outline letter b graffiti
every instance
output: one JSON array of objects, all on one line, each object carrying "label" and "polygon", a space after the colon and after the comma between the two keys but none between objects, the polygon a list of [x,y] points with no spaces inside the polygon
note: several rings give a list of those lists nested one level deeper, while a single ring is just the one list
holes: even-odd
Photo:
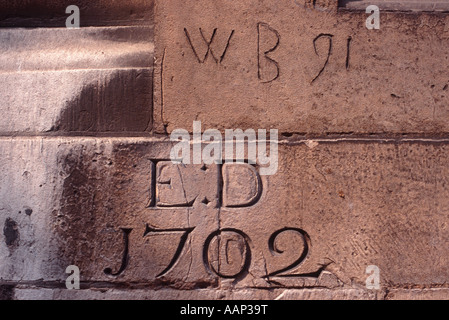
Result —
[{"label": "letter b graffiti", "polygon": [[80,28],[80,10],[78,6],[74,5],[71,5],[66,8],[66,14],[71,14],[66,20],[66,27],[72,29],[76,29]]}]

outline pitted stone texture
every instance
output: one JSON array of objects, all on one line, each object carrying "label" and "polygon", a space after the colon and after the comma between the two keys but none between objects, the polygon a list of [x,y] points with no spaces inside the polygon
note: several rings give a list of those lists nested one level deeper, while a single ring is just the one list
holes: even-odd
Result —
[{"label": "pitted stone texture", "polygon": [[158,131],[163,133],[165,124],[169,132],[178,128],[192,130],[192,119],[201,120],[205,129],[256,128],[276,128],[283,132],[322,135],[329,133],[392,133],[445,133],[449,131],[449,122],[446,65],[448,34],[447,30],[448,16],[439,14],[419,14],[381,13],[381,30],[368,30],[365,25],[367,15],[363,12],[313,10],[297,1],[254,0],[238,1],[198,1],[156,1],[155,14],[156,35],[155,116]]},{"label": "pitted stone texture", "polygon": [[[0,277],[6,281],[30,281],[42,279],[57,284],[65,281],[67,265],[78,265],[83,283],[106,283],[112,287],[126,285],[136,289],[170,287],[179,289],[218,288],[225,290],[252,288],[326,288],[330,290],[365,288],[367,265],[379,266],[382,289],[407,287],[411,285],[423,287],[445,286],[448,262],[446,256],[449,235],[446,221],[449,210],[447,170],[448,143],[443,141],[385,141],[374,144],[363,141],[301,141],[281,144],[279,150],[279,171],[273,176],[260,176],[261,193],[256,202],[248,204],[246,196],[238,199],[241,203],[226,207],[222,201],[223,166],[167,164],[172,143],[168,141],[132,138],[83,138],[1,139],[1,224],[20,235],[11,243],[6,236],[0,237],[0,252],[2,259]],[[167,192],[168,188],[185,190],[185,200],[158,206],[161,192]],[[242,189],[241,183],[255,183],[246,179],[238,182],[229,182],[228,188]],[[162,171],[156,169],[161,163],[172,168],[161,177]],[[248,164],[226,164],[253,167],[258,172],[259,168]],[[205,204],[204,195],[213,199]],[[286,292],[282,298],[293,298]]]},{"label": "pitted stone texture", "polygon": [[447,11],[449,8],[449,2],[442,0],[422,0],[418,1],[412,0],[340,0],[339,5],[344,8],[352,10],[365,10],[368,6],[373,5],[378,6],[380,10],[408,11],[427,11],[431,12],[438,11]]},{"label": "pitted stone texture", "polygon": [[415,289],[397,289],[389,290],[388,294],[385,297],[386,300],[448,300],[449,294],[449,288],[417,288]]},{"label": "pitted stone texture", "polygon": [[82,290],[48,289],[26,288],[15,289],[13,297],[18,300],[271,300],[275,299],[280,300],[373,300],[380,299],[378,295],[374,292],[370,292],[362,289],[340,289],[336,290],[322,289],[303,289],[297,290],[293,289],[287,290],[282,289],[264,290],[250,289],[230,291],[223,290],[203,289],[199,289],[192,291],[167,289],[155,290],[142,290],[96,289]]},{"label": "pitted stone texture", "polygon": [[2,44],[0,48],[0,73],[16,73],[36,71],[40,72],[47,71],[97,69],[151,68],[153,58],[153,26],[138,26],[134,27],[93,27],[77,29],[55,28],[17,29],[0,29],[0,40]]},{"label": "pitted stone texture", "polygon": [[0,278],[4,280],[18,281],[23,280],[53,279],[48,270],[53,264],[57,263],[57,258],[52,256],[53,249],[49,243],[53,233],[51,225],[52,213],[58,208],[54,206],[59,200],[62,182],[59,178],[58,171],[54,165],[56,157],[57,148],[51,149],[43,139],[27,139],[23,140],[11,138],[2,138],[0,144],[0,230]]},{"label": "pitted stone texture", "polygon": [[91,134],[101,132],[150,132],[152,125],[152,112],[151,108],[152,92],[151,87],[152,73],[151,69],[135,69],[111,70],[87,70],[44,72],[4,73],[0,75],[4,92],[0,97],[0,106],[3,116],[0,122],[0,131],[3,135],[16,133],[39,134],[55,132],[62,134],[72,133]]}]

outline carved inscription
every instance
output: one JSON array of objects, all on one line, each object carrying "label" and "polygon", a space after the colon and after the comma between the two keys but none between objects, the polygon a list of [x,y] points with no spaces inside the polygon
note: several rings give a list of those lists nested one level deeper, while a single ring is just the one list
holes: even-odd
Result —
[{"label": "carved inscription", "polygon": [[[198,165],[189,165],[175,164],[168,160],[155,160],[153,163],[151,193],[148,207],[153,208],[186,208],[193,207],[200,204],[215,207],[220,206],[220,188],[219,183],[221,175],[221,166],[217,165],[206,166]],[[215,188],[210,188],[208,181],[216,181]]]},{"label": "carved inscription", "polygon": [[[310,238],[307,233],[303,230],[296,228],[284,228],[277,231],[271,235],[268,241],[268,246],[270,251],[273,256],[279,256],[286,255],[291,257],[295,257],[295,261],[289,265],[277,270],[270,273],[265,277],[281,276],[294,269],[300,265],[306,258],[309,252],[310,242]],[[298,248],[291,248],[294,250],[288,250],[283,248],[279,242],[279,238],[286,235],[288,236],[284,238],[284,245],[287,243],[292,241],[292,238],[296,239],[296,243]],[[297,237],[290,237],[293,233]]]},{"label": "carved inscription", "polygon": [[352,37],[349,37],[347,40],[347,46],[346,63],[346,69],[349,70],[350,66],[350,50],[352,41]]},{"label": "carved inscription", "polygon": [[104,269],[104,273],[108,275],[114,276],[118,276],[124,272],[127,267],[129,260],[129,236],[132,231],[132,229],[122,228],[124,244],[124,248],[122,258],[121,265],[118,271],[113,273],[112,268],[108,268]]},{"label": "carved inscription", "polygon": [[[238,278],[243,276],[250,271],[252,254],[251,239],[243,231],[230,228],[225,228],[213,232],[207,239],[204,245],[203,254],[203,259],[207,270],[223,278]],[[310,273],[290,273],[299,267],[305,260],[309,254],[310,246],[310,237],[304,230],[297,228],[290,228],[286,227],[275,232],[269,237],[268,243],[268,247],[272,255],[278,257],[284,257],[288,261],[290,257],[294,259],[292,263],[285,265],[274,271],[264,275],[263,278],[270,282],[272,277],[301,277],[318,278],[322,272],[327,266],[320,267],[316,272]],[[270,265],[265,267],[270,269]],[[257,248],[261,250],[264,248]]]},{"label": "carved inscription", "polygon": [[[225,228],[214,231],[210,234],[205,241],[203,248],[203,261],[206,271],[219,277],[232,279],[241,278],[250,272],[251,264],[252,250],[256,249],[263,250],[263,248],[252,248],[251,240],[247,234],[240,230],[232,228]],[[275,263],[275,267],[268,265],[267,270],[274,269],[276,270],[260,276],[269,282],[274,282],[269,278],[278,277],[299,277],[318,278],[326,266],[320,267],[316,272],[310,273],[291,273],[303,263],[309,254],[310,250],[310,238],[304,230],[292,227],[286,227],[271,234],[268,240],[268,248],[272,255],[276,257],[288,257],[284,260],[294,259],[292,262],[280,267]],[[143,237],[154,236],[170,233],[180,234],[180,238],[175,251],[168,265],[160,272],[155,276],[158,278],[165,276],[177,265],[182,254],[187,248],[188,240],[195,227],[187,228],[158,229],[148,224],[146,224]],[[119,276],[126,270],[129,260],[129,235],[132,229],[122,229],[124,234],[125,244],[122,261],[120,268],[117,272],[112,272],[111,267],[104,270],[105,274],[112,276]]]},{"label": "carved inscription", "polygon": [[182,172],[183,168],[179,165],[174,165],[170,162],[159,162],[156,169],[157,175],[157,194],[158,196],[157,205],[161,207],[191,207],[196,199],[198,195],[187,193],[184,187],[183,174]]}]

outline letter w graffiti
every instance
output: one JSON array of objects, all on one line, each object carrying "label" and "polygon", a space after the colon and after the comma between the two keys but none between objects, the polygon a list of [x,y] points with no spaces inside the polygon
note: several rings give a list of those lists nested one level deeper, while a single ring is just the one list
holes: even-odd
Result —
[{"label": "letter w graffiti", "polygon": [[187,29],[184,28],[185,35],[199,63],[204,63],[210,55],[217,64],[222,62],[225,57],[229,47],[232,38],[234,33],[234,29],[230,34],[227,41],[226,46],[219,57],[216,52],[212,49],[212,45],[217,33],[217,28],[214,29],[209,41],[204,34],[203,31],[200,27],[199,32],[203,41],[207,45],[207,50],[204,56],[202,58],[198,52],[198,51],[193,44],[192,39]]}]

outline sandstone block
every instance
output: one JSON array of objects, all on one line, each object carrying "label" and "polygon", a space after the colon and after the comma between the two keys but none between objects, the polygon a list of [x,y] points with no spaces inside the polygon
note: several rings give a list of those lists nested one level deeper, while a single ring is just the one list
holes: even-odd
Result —
[{"label": "sandstone block", "polygon": [[[279,149],[279,171],[273,176],[260,176],[258,164],[192,165],[174,164],[168,161],[172,142],[143,138],[2,138],[1,143],[1,221],[3,233],[0,249],[2,260],[0,277],[6,280],[36,281],[40,279],[63,286],[66,266],[75,265],[80,268],[83,286],[128,285],[136,289],[166,287],[187,289],[202,288],[230,289],[267,288],[292,288],[365,289],[367,265],[376,265],[380,270],[381,289],[390,286],[437,286],[446,283],[448,232],[446,214],[449,208],[446,173],[447,143],[440,141],[385,141],[375,144],[362,141],[335,141],[329,140],[282,142]],[[246,179],[233,179],[231,174],[239,174]]]},{"label": "sandstone block", "polygon": [[166,126],[169,132],[177,128],[191,129],[192,119],[199,120],[208,128],[277,128],[282,132],[321,135],[337,133],[368,134],[397,134],[401,133],[440,134],[448,132],[447,91],[448,86],[446,68],[448,33],[445,27],[448,16],[422,13],[413,15],[394,12],[382,12],[380,30],[368,30],[365,25],[366,12],[335,10],[332,3],[324,4],[317,8],[311,8],[302,1],[251,0],[234,2],[201,0],[197,1],[155,1],[155,16],[156,69],[155,76],[155,119],[159,133],[163,131],[162,125]]},{"label": "sandstone block", "polygon": [[79,30],[59,29],[7,29],[0,31],[2,42],[0,64],[0,79],[2,83],[0,99],[0,110],[4,116],[0,121],[0,134],[42,134],[59,132],[59,134],[90,134],[99,133],[150,132],[152,128],[152,62],[153,56],[152,27],[110,27],[108,28],[84,28]]}]

